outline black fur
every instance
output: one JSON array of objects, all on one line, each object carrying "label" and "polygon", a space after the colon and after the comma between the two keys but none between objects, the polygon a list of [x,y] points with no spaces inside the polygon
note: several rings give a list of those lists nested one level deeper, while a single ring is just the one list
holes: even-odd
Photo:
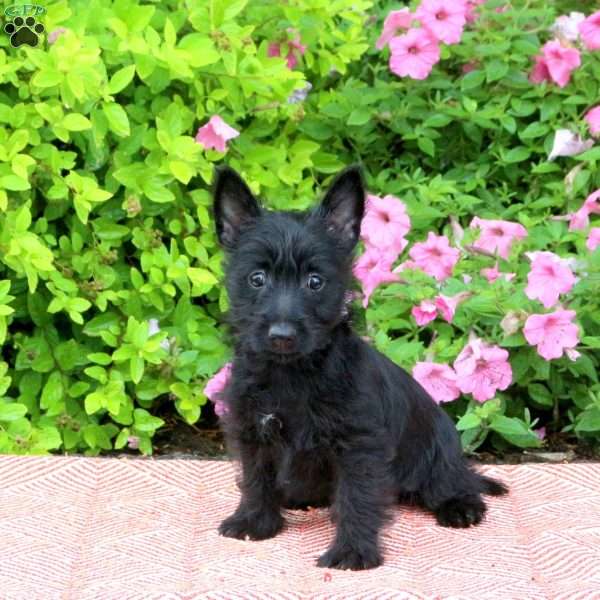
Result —
[{"label": "black fur", "polygon": [[331,547],[317,560],[320,567],[366,569],[382,564],[377,537],[393,503],[409,500],[433,512],[442,526],[465,527],[479,523],[486,509],[480,494],[504,494],[505,486],[470,469],[462,455],[459,438],[451,420],[412,377],[353,333],[345,307],[345,294],[351,282],[352,252],[357,241],[364,209],[364,189],[359,169],[351,167],[340,174],[319,206],[307,213],[271,212],[260,207],[236,172],[226,168],[217,171],[215,187],[215,214],[218,237],[228,251],[227,286],[231,306],[230,323],[235,342],[232,376],[223,396],[229,411],[224,420],[229,448],[237,454],[242,464],[241,489],[242,497],[236,512],[220,524],[221,535],[258,540],[274,536],[285,526],[280,509],[330,506],[337,533]]}]

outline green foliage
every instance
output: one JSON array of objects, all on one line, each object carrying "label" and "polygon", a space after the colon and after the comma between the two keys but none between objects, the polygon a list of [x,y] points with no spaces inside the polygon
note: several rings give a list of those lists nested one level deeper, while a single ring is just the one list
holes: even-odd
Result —
[{"label": "green foliage", "polygon": [[[308,79],[321,79],[323,88],[334,84],[333,70],[344,75],[369,46],[363,27],[371,2],[309,0],[278,6],[269,1],[215,0],[190,4],[174,0],[159,3],[80,1],[47,4],[46,32],[66,28],[55,43],[14,49],[3,36],[0,107],[0,326],[3,360],[0,364],[0,452],[36,453],[62,449],[93,454],[130,444],[150,454],[152,435],[164,422],[154,415],[173,410],[189,424],[199,420],[206,398],[202,392],[207,379],[227,360],[229,351],[221,330],[226,303],[218,250],[209,214],[211,201],[209,190],[214,164],[223,161],[224,154],[203,148],[193,140],[196,132],[215,113],[244,133],[229,150],[227,159],[247,176],[254,188],[278,193],[280,205],[299,208],[313,200],[314,170],[331,173],[343,163],[320,151],[321,144],[299,130],[305,106],[289,104],[286,99]],[[303,58],[304,71],[288,69],[285,60],[267,57],[268,43],[286,38],[288,26],[297,29],[310,50]]]},{"label": "green foliage", "polygon": [[[584,239],[548,217],[578,209],[586,194],[600,186],[597,147],[573,159],[546,160],[555,129],[573,126],[584,132],[582,114],[599,99],[600,59],[588,58],[566,88],[530,85],[526,76],[556,14],[545,2],[515,2],[509,12],[496,14],[492,0],[458,45],[443,48],[443,59],[426,81],[399,79],[388,71],[387,52],[373,48],[387,10],[372,0],[252,0],[165,1],[158,3],[71,0],[47,4],[46,32],[65,27],[55,43],[11,49],[6,35],[0,43],[0,158],[0,452],[35,453],[62,450],[92,454],[130,445],[150,454],[154,432],[164,423],[155,415],[173,411],[190,424],[198,420],[205,401],[204,384],[230,356],[221,325],[227,302],[222,283],[221,258],[210,219],[210,186],[214,164],[227,160],[273,208],[302,209],[314,202],[315,188],[348,162],[364,164],[372,194],[395,194],[406,201],[412,224],[409,240],[422,240],[430,229],[449,232],[448,217],[454,216],[466,226],[473,215],[521,221],[530,231],[529,248],[585,255]],[[583,332],[582,360],[545,362],[519,337],[506,340],[497,324],[505,312],[534,306],[503,283],[483,289],[460,309],[455,323],[438,325],[433,343],[411,320],[409,308],[432,292],[431,281],[417,276],[412,286],[390,286],[377,293],[366,315],[366,328],[381,349],[408,369],[430,349],[444,362],[456,358],[471,328],[510,349],[516,384],[482,406],[460,400],[448,409],[457,417],[465,446],[473,450],[492,431],[497,444],[537,445],[528,409],[581,436],[600,434],[600,396],[596,374],[600,334],[597,252],[574,303]],[[241,132],[225,153],[203,149],[193,137],[214,113]],[[268,57],[269,43],[291,39],[291,27],[308,48],[295,69],[288,69],[285,59]],[[314,86],[306,101],[287,102],[308,80]],[[482,255],[463,267],[465,272],[492,265]],[[461,65],[477,58],[476,69],[464,76]],[[464,289],[459,278],[449,282],[456,294]],[[563,2],[565,12],[576,9],[575,2]]]}]

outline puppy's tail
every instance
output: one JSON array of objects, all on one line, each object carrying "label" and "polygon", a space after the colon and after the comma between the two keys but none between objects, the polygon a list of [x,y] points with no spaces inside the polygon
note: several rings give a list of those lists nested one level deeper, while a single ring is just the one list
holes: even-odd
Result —
[{"label": "puppy's tail", "polygon": [[487,495],[498,496],[504,495],[508,493],[508,487],[501,482],[487,476],[479,475],[480,481],[482,485],[482,493]]}]

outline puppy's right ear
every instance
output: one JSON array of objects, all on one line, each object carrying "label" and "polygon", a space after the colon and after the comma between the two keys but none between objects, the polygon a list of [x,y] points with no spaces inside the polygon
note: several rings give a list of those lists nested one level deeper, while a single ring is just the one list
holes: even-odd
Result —
[{"label": "puppy's right ear", "polygon": [[345,245],[351,250],[356,244],[360,234],[361,224],[365,208],[365,191],[361,168],[355,165],[345,169],[336,177],[322,202],[319,210],[327,225],[329,231],[333,232],[341,244]]},{"label": "puppy's right ear", "polygon": [[235,247],[241,228],[260,215],[260,207],[246,184],[236,171],[226,166],[220,166],[215,169],[213,188],[215,222],[217,235],[220,243],[226,248],[231,249]]}]

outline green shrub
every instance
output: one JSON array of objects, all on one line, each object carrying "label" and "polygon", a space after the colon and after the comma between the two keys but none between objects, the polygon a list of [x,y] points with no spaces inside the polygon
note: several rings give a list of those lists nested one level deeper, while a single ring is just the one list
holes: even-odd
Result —
[{"label": "green shrub", "polygon": [[[442,46],[442,59],[425,81],[398,78],[388,70],[388,51],[374,49],[384,17],[393,6],[367,0],[210,0],[192,3],[170,0],[157,3],[76,1],[49,4],[42,21],[57,40],[13,49],[6,35],[1,43],[0,140],[0,295],[0,452],[34,453],[59,450],[94,453],[130,445],[150,454],[154,432],[164,423],[156,414],[170,404],[187,423],[198,421],[205,401],[204,384],[230,356],[222,326],[227,300],[222,285],[221,256],[212,229],[209,191],[214,164],[227,160],[273,208],[302,209],[313,203],[318,185],[349,162],[362,162],[372,194],[395,194],[406,203],[412,224],[409,241],[422,241],[430,229],[453,236],[449,217],[466,227],[473,216],[520,221],[530,233],[501,268],[518,274],[514,282],[486,283],[477,273],[495,262],[485,255],[466,254],[442,289],[423,273],[407,273],[408,285],[382,285],[358,322],[381,350],[409,370],[429,352],[441,363],[455,360],[471,332],[510,350],[514,384],[483,405],[463,397],[447,407],[460,422],[465,447],[474,448],[493,430],[495,444],[538,445],[530,411],[556,430],[573,428],[578,435],[600,435],[600,390],[596,372],[600,342],[599,284],[600,252],[588,252],[583,232],[568,232],[565,221],[549,219],[578,209],[588,193],[600,186],[597,147],[575,157],[547,161],[556,129],[570,128],[587,136],[583,115],[598,100],[600,55],[587,52],[568,86],[532,85],[526,77],[557,13],[544,2],[516,2],[503,14],[494,10],[504,2],[490,0],[456,46]],[[564,305],[576,310],[582,340],[579,359],[542,360],[519,332],[506,336],[499,323],[508,312],[544,312],[522,293],[530,266],[522,251],[548,250],[586,262]],[[412,306],[440,291],[449,294],[471,291],[453,322],[417,327],[409,314]],[[224,153],[203,149],[193,136],[215,113],[240,132]],[[269,57],[269,44],[297,38],[308,48],[292,70],[283,58]],[[308,81],[313,87],[306,100],[296,101]],[[461,65],[475,60],[474,70],[465,75]],[[575,0],[561,3],[564,11],[577,9]],[[473,274],[472,284],[464,284],[462,274]]]}]

